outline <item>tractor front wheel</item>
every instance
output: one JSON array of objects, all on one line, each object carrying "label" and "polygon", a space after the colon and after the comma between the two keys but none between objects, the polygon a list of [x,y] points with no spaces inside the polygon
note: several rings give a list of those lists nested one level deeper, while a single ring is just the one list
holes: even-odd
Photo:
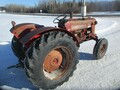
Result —
[{"label": "tractor front wheel", "polygon": [[62,84],[68,80],[71,75],[72,77],[73,72],[76,68],[77,60],[78,60],[76,44],[75,43],[70,36],[67,35],[61,32],[51,32],[53,33],[43,34],[41,37],[38,41],[34,41],[36,42],[28,49],[25,61],[25,70],[28,77],[33,84],[40,88],[47,89],[53,89]]},{"label": "tractor front wheel", "polygon": [[100,38],[102,39],[99,39],[96,43],[94,47],[93,54],[93,55],[96,59],[100,59],[104,56],[106,52],[108,47],[108,43],[107,39],[104,38]]}]

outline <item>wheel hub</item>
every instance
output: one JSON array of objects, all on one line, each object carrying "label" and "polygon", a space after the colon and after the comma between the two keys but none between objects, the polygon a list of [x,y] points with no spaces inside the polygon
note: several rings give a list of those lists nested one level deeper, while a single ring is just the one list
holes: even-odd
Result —
[{"label": "wheel hub", "polygon": [[100,50],[100,51],[102,55],[105,51],[106,46],[107,45],[103,44]]},{"label": "wheel hub", "polygon": [[53,50],[49,53],[48,54],[45,58],[44,65],[43,63],[44,70],[50,73],[53,71],[54,71],[60,67],[62,62],[62,54],[57,50]]}]

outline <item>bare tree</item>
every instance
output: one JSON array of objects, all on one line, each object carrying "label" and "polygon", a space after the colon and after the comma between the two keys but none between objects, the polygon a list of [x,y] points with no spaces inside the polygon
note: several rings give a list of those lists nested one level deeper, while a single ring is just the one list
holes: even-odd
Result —
[{"label": "bare tree", "polygon": [[[7,12],[25,13],[39,13],[41,9],[43,13],[68,13],[72,12],[76,13],[80,13],[80,9],[82,4],[81,3],[82,0],[77,1],[79,0],[66,1],[68,0],[64,1],[66,0],[61,1],[55,0],[39,0],[38,4],[37,4],[33,7],[24,7],[26,6],[13,4],[6,5],[6,8]],[[105,1],[99,1],[91,0],[90,2],[86,2],[87,6],[87,12],[94,12],[109,11],[120,11],[120,2],[119,0],[109,1],[111,2]]]}]

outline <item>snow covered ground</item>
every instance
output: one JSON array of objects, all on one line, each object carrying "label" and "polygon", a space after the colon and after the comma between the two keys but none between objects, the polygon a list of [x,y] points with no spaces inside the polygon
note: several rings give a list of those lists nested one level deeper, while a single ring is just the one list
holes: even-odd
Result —
[{"label": "snow covered ground", "polygon": [[[109,43],[108,49],[106,55],[100,60],[95,60],[92,55],[93,48],[95,43],[94,41],[89,41],[81,44],[81,46],[78,51],[80,57],[79,58],[79,63],[78,63],[76,71],[74,73],[73,77],[70,78],[69,81],[60,86],[57,87],[56,90],[64,90],[62,89],[73,90],[77,89],[81,90],[92,89],[96,90],[98,89],[103,90],[103,89],[107,90],[111,89],[111,90],[115,89],[114,90],[120,89],[120,27],[120,17],[114,17],[108,18],[106,17],[100,18],[96,18],[98,22],[98,23],[96,27],[96,33],[97,33],[99,37],[103,37],[108,39]],[[38,88],[34,87],[28,80],[22,68],[17,68],[7,69],[8,66],[14,65],[18,63],[17,59],[14,55],[11,49],[11,40],[13,36],[12,35],[9,31],[12,26],[10,23],[11,21],[15,20],[17,24],[20,23],[30,22],[35,23],[41,24],[47,26],[55,26],[52,22],[52,20],[56,17],[44,16],[36,16],[20,15],[4,14],[0,14],[0,61],[0,88],[2,88],[4,90],[38,90]]]}]

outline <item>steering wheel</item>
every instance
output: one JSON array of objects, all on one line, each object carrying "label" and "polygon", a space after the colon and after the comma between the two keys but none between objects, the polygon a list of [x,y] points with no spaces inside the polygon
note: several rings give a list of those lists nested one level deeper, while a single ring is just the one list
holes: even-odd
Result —
[{"label": "steering wheel", "polygon": [[55,22],[55,24],[59,22],[61,20],[63,20],[68,16],[65,14],[61,15],[60,15],[56,17],[53,21],[54,24]]}]

